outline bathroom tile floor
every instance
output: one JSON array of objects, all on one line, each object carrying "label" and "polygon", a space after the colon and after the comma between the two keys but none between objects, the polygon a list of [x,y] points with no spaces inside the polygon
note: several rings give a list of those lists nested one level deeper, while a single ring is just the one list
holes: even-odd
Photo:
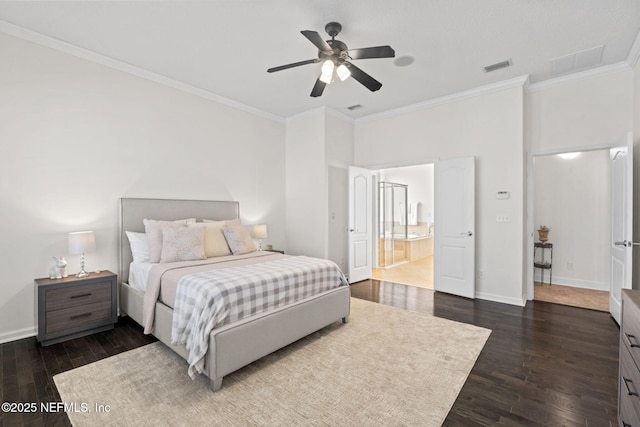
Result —
[{"label": "bathroom tile floor", "polygon": [[372,278],[377,280],[388,281],[396,283],[411,285],[429,289],[433,289],[433,256],[430,256],[414,261],[402,263],[394,267],[385,269],[383,268],[377,268],[372,270]]}]

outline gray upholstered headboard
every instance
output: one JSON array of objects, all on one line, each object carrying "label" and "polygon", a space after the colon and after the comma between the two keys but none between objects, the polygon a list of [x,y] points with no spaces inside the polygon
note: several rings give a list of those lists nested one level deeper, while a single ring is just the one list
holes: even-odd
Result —
[{"label": "gray upholstered headboard", "polygon": [[143,219],[172,220],[187,218],[196,218],[197,222],[204,219],[217,220],[223,220],[239,218],[239,203],[232,201],[215,201],[193,200],[162,199],[126,198],[121,198],[120,203],[119,258],[119,279],[124,282],[128,281],[129,265],[133,261],[128,239],[124,231],[145,232]]}]

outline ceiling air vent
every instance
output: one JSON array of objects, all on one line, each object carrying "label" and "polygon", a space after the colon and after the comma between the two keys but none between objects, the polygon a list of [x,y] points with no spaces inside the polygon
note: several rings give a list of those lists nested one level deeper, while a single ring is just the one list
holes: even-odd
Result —
[{"label": "ceiling air vent", "polygon": [[483,67],[485,71],[486,72],[490,72],[494,71],[511,66],[511,59],[509,59],[504,61],[493,64]]},{"label": "ceiling air vent", "polygon": [[357,104],[347,107],[348,110],[354,111],[359,109],[364,108],[361,104]]}]

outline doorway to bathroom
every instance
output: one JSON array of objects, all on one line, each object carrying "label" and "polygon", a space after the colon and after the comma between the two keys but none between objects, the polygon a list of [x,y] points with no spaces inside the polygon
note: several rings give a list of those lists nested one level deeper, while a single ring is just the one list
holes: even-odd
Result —
[{"label": "doorway to bathroom", "polygon": [[374,240],[374,267],[372,271],[372,278],[379,280],[412,285],[433,289],[433,269],[434,247],[433,243],[434,193],[434,164],[419,165],[376,170],[378,190],[375,196],[375,220],[377,225]]}]

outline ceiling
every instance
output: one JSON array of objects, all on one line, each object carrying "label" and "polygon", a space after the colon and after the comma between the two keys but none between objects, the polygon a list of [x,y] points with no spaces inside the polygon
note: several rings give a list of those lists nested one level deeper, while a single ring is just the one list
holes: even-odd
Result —
[{"label": "ceiling", "polygon": [[[534,83],[584,70],[625,61],[640,30],[640,0],[397,0],[211,0],[207,1],[142,2],[136,1],[78,1],[74,2],[34,1],[0,1],[0,20],[52,37],[262,111],[284,118],[325,105],[353,118],[375,114],[525,75]],[[394,65],[394,59],[367,59],[353,62],[384,85],[378,92],[370,92],[352,78],[332,83],[318,99],[309,96],[322,64],[312,64],[269,74],[267,68],[317,57],[317,49],[300,34],[300,30],[314,30],[329,39],[323,28],[330,21],[341,22],[343,29],[337,38],[353,48],[391,44],[397,57],[410,56],[416,60],[405,68]],[[487,73],[482,67],[510,59],[510,67]],[[552,74],[552,60],[565,56],[555,63],[557,74]],[[357,104],[364,107],[351,112],[347,107]]]}]

